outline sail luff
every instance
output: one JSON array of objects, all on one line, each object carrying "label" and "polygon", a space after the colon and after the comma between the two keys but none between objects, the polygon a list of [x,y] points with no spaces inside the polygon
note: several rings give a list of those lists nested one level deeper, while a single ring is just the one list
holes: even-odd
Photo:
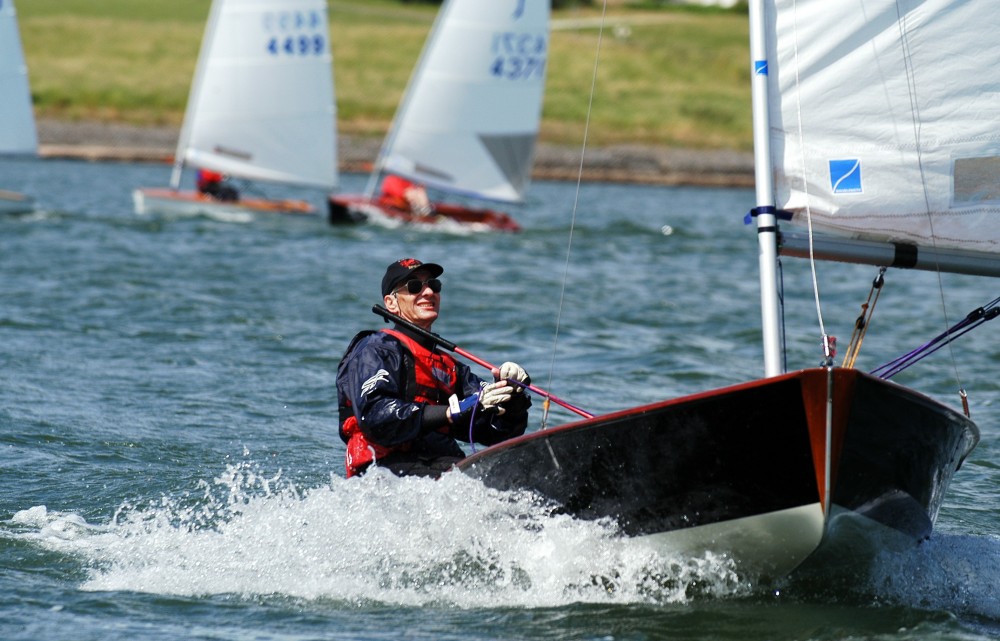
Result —
[{"label": "sail luff", "polygon": [[[389,129],[382,143],[366,187],[366,193],[369,198],[373,196],[377,182],[384,170],[386,159],[400,130],[400,125],[408,112],[408,108],[413,95],[413,86],[422,75],[429,53],[452,4],[452,0],[445,0],[439,8],[418,59],[410,75]],[[412,176],[405,176],[405,172],[398,172],[408,178],[417,179]]]},{"label": "sail luff", "polygon": [[199,99],[209,55],[212,50],[212,40],[217,32],[217,27],[224,0],[213,0],[206,23],[186,105],[184,117],[178,140],[170,182],[171,188],[175,190],[179,188],[192,129],[195,121],[195,106],[199,104]]},{"label": "sail luff", "polygon": [[37,155],[38,147],[37,130],[34,117],[27,69],[18,27],[16,9],[12,0],[4,0],[0,5],[0,69],[0,84],[3,88],[0,94],[0,154],[8,155]]},{"label": "sail luff", "polygon": [[449,0],[441,8],[404,95],[377,165],[377,173],[391,172],[447,192],[502,202],[519,202],[528,186],[540,119],[548,52],[549,0],[497,0],[487,3],[476,0]]}]

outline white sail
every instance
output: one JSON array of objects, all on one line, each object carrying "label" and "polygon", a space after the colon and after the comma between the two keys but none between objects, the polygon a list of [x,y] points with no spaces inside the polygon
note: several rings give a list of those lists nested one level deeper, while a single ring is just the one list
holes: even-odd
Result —
[{"label": "white sail", "polygon": [[330,188],[337,186],[335,115],[331,51],[325,0],[214,0],[206,29],[188,103],[178,149],[178,159],[189,165],[207,168],[243,178]]},{"label": "white sail", "polygon": [[36,154],[38,146],[37,133],[33,112],[27,71],[17,23],[16,11],[13,0],[0,0],[0,88],[0,154]]},{"label": "white sail", "polygon": [[1000,63],[997,11],[992,3],[946,0],[774,0],[767,17],[771,140],[777,208],[793,211],[800,222],[808,208],[814,227],[869,239],[984,252],[1000,252]]},{"label": "white sail", "polygon": [[529,183],[542,107],[549,39],[549,0],[447,0],[441,8],[397,114],[379,165],[385,170],[450,192],[509,202],[520,201]]}]

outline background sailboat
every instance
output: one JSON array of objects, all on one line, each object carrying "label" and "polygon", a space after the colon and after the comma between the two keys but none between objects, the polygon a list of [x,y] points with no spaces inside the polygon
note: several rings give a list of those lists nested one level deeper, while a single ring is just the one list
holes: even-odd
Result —
[{"label": "background sailboat", "polygon": [[[859,551],[844,540],[917,542],[929,536],[951,479],[978,442],[979,428],[963,413],[888,380],[847,367],[833,367],[832,341],[823,333],[824,366],[785,373],[776,249],[788,247],[791,236],[778,229],[779,212],[791,209],[800,220],[840,232],[835,246],[864,245],[852,261],[876,246],[889,247],[887,265],[943,267],[944,258],[964,272],[996,273],[998,221],[994,204],[999,172],[995,103],[1000,85],[991,7],[959,0],[754,0],[750,2],[757,196],[756,216],[760,258],[765,379],[538,431],[471,455],[459,467],[497,489],[531,489],[578,519],[613,518],[623,535],[641,537],[663,550],[699,555],[709,551],[730,555],[741,571],[773,577],[787,574],[810,559],[843,561],[835,550]],[[807,255],[819,239],[806,233],[803,243]]]},{"label": "background sailboat", "polygon": [[[28,75],[18,28],[16,10],[13,0],[0,0],[0,97],[0,155],[36,155],[38,148],[37,132],[32,107]],[[0,213],[21,213],[34,210],[35,204],[31,197],[17,192],[0,189]]]},{"label": "background sailboat", "polygon": [[136,213],[205,213],[235,211],[286,213],[314,213],[314,206],[304,201],[241,197],[237,202],[223,202],[197,192],[179,190],[183,167],[205,168],[241,179],[307,186],[329,190],[337,185],[335,114],[332,67],[326,4],[323,0],[213,0],[179,141],[170,189],[140,188],[134,192]]},{"label": "background sailboat", "polygon": [[388,220],[413,224],[475,225],[492,229],[515,230],[519,227],[507,214],[439,202],[434,204],[434,215],[420,217],[373,196],[376,182],[385,174],[394,174],[449,194],[509,203],[520,202],[529,184],[541,114],[547,60],[550,12],[549,0],[447,0],[441,8],[379,156],[366,196],[336,195],[330,196],[330,223]]}]

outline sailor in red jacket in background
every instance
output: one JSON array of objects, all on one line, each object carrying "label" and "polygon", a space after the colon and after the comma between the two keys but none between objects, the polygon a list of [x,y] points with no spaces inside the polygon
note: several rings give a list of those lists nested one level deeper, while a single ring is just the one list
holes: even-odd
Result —
[{"label": "sailor in red jacket in background", "polygon": [[[339,365],[336,383],[340,416],[340,436],[347,445],[346,470],[348,477],[362,473],[372,465],[383,467],[398,475],[438,476],[466,456],[455,439],[490,445],[524,433],[531,401],[520,385],[512,385],[507,378],[530,384],[528,375],[517,363],[507,362],[493,372],[495,381],[489,384],[473,374],[468,366],[437,350],[433,343],[400,325],[390,329],[362,332],[353,339]],[[390,263],[382,280],[382,294],[386,309],[428,332],[439,314],[442,266],[409,258]]]},{"label": "sailor in red jacket in background", "polygon": [[230,184],[226,181],[226,177],[221,173],[210,170],[199,168],[196,175],[196,187],[199,192],[210,196],[221,201],[236,201],[239,197],[238,191]]},{"label": "sailor in red jacket in background", "polygon": [[389,174],[383,179],[381,187],[381,198],[393,207],[407,211],[419,216],[425,216],[433,213],[433,207],[429,200],[425,187],[408,180],[400,176]]}]

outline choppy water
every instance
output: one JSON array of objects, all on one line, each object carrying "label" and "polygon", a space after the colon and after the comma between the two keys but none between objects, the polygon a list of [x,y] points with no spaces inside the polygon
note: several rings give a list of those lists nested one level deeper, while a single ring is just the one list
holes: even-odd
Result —
[{"label": "choppy water", "polygon": [[[1000,634],[997,435],[1000,416],[996,328],[987,326],[896,379],[955,405],[958,371],[984,439],[955,480],[931,541],[917,548],[886,551],[862,566],[767,586],[735,573],[725,558],[669,559],[615,538],[609,527],[550,516],[528,496],[499,495],[458,474],[437,482],[375,475],[347,482],[342,478],[343,448],[336,434],[334,373],[340,354],[356,330],[379,325],[371,311],[385,264],[408,254],[445,264],[443,315],[434,330],[487,360],[524,363],[538,385],[591,412],[600,413],[754,378],[761,372],[755,238],[740,220],[754,198],[750,191],[584,184],[571,242],[574,184],[533,184],[530,202],[513,212],[526,228],[518,235],[443,236],[402,229],[331,228],[321,219],[141,219],[132,213],[130,189],[165,184],[168,168],[150,165],[3,161],[0,185],[36,195],[42,211],[0,220],[0,639],[80,639],[448,640],[537,639],[991,639]],[[862,367],[873,368],[943,330],[942,301],[936,275],[891,273],[862,354]],[[786,260],[790,368],[818,364],[821,353],[807,265]],[[827,265],[819,272],[827,330],[845,343],[875,270]],[[993,281],[944,275],[945,308],[951,321],[997,295]],[[343,191],[362,189],[364,176],[345,176]],[[572,418],[556,407],[550,423]]]}]

